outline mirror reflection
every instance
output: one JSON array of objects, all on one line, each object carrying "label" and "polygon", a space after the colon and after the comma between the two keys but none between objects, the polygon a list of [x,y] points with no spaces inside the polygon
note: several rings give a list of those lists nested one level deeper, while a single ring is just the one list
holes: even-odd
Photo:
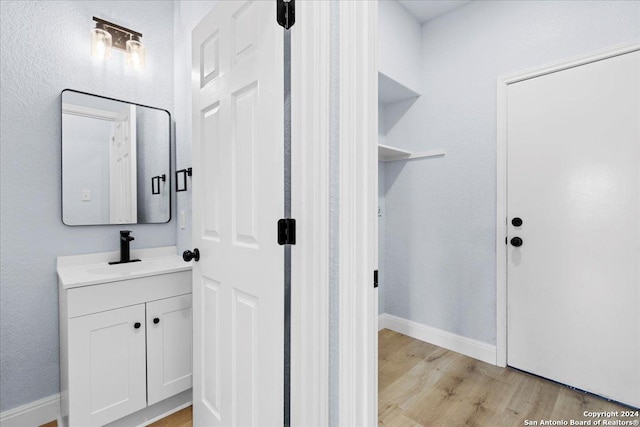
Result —
[{"label": "mirror reflection", "polygon": [[165,110],[140,105],[66,89],[62,94],[62,218],[65,225],[163,223],[170,221],[170,114]]}]

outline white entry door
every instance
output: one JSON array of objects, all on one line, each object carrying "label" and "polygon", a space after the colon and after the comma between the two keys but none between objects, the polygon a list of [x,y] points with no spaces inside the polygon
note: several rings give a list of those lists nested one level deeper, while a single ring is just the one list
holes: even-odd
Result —
[{"label": "white entry door", "polygon": [[284,249],[277,244],[277,220],[283,217],[284,203],[283,143],[284,139],[283,108],[284,88],[283,29],[276,24],[276,1],[220,1],[193,31],[193,245],[199,249],[201,257],[193,269],[194,356],[194,426],[283,426]]},{"label": "white entry door", "polygon": [[508,308],[508,365],[634,406],[640,405],[640,53],[636,51],[512,84],[508,88]]}]

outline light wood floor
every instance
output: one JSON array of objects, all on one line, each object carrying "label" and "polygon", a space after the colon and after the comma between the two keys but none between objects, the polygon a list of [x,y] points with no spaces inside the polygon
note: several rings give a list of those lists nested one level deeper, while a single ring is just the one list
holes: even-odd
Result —
[{"label": "light wood floor", "polygon": [[[190,406],[149,425],[148,427],[192,427],[192,406]],[[57,427],[57,421],[52,421],[39,427]]]},{"label": "light wood floor", "polygon": [[621,411],[624,407],[512,369],[499,368],[386,329],[379,332],[379,426],[524,426],[524,420],[567,420],[584,420],[583,411]]},{"label": "light wood floor", "polygon": [[192,406],[190,406],[169,416],[150,425],[149,427],[192,427],[193,423],[192,422],[193,417],[192,412]]},{"label": "light wood floor", "polygon": [[[606,401],[515,370],[496,367],[386,329],[379,332],[379,425],[399,427],[439,426],[446,427],[469,426],[487,427],[510,426],[524,426],[524,420],[584,420],[583,411],[620,411],[626,408]],[[192,427],[192,408],[188,407],[155,423],[150,427]],[[41,427],[57,427],[55,420]]]}]

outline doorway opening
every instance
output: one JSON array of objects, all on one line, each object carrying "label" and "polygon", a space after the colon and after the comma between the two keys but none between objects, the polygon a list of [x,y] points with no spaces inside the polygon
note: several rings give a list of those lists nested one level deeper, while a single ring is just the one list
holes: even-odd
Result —
[{"label": "doorway opening", "polygon": [[[400,423],[431,425],[448,420],[510,420],[522,424],[529,415],[578,419],[582,412],[576,412],[578,407],[621,409],[618,405],[506,367],[506,287],[501,291],[501,280],[506,280],[506,236],[524,238],[505,231],[506,210],[500,211],[502,178],[498,156],[498,219],[496,228],[495,185],[495,80],[503,73],[530,67],[531,63],[487,42],[507,33],[513,24],[525,29],[529,25],[516,9],[500,11],[509,22],[477,23],[473,18],[485,5],[462,2],[435,21],[421,21],[418,15],[435,2],[381,1],[378,10],[378,215],[377,246],[379,338],[379,386],[378,414],[381,424]],[[570,55],[570,46],[561,46],[554,55],[535,55],[537,65]],[[540,25],[553,25],[545,6],[535,10]],[[634,337],[631,349],[640,348],[638,327],[624,329]],[[519,42],[545,44],[529,34]],[[461,35],[473,27],[477,37],[471,40]],[[579,3],[574,6],[577,13],[586,5]]]}]

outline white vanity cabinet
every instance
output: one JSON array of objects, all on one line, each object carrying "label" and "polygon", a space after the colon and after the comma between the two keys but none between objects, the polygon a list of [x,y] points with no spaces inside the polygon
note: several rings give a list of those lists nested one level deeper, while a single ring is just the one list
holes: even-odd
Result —
[{"label": "white vanity cabinet", "polygon": [[[141,425],[172,412],[190,403],[192,382],[192,322],[191,265],[171,257],[170,262],[157,262],[145,272],[144,260],[136,266],[91,266],[85,270],[100,273],[89,276],[85,282],[74,281],[71,269],[60,268],[60,257],[58,272],[60,282],[61,406],[60,424],[69,427],[102,426],[111,423],[115,425]],[[116,274],[99,278],[102,272]]]}]

